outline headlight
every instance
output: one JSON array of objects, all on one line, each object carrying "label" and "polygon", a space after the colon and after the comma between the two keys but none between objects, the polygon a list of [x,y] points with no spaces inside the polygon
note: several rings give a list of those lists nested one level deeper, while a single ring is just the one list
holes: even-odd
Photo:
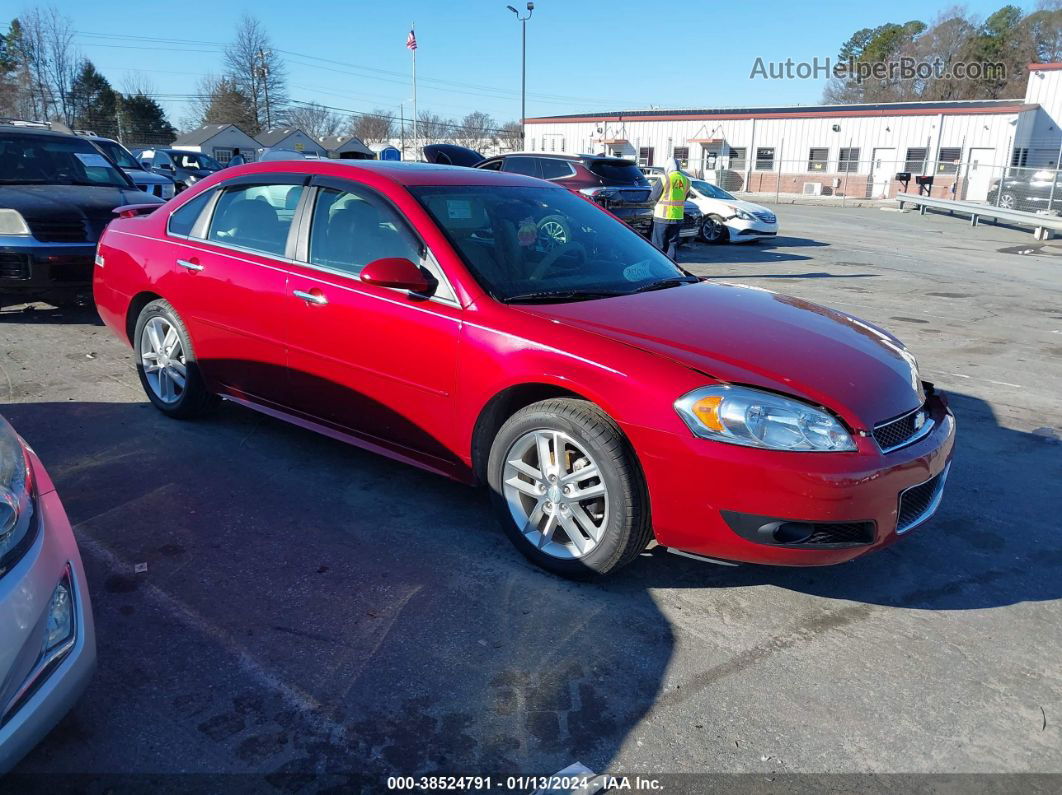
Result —
[{"label": "headlight", "polygon": [[675,409],[693,433],[700,437],[739,445],[769,449],[795,451],[855,451],[857,447],[846,429],[833,417],[823,410],[797,400],[750,388],[734,386],[712,386],[694,390],[675,402]]},{"label": "headlight", "polygon": [[175,185],[172,181],[163,184],[161,191],[161,197],[167,200],[171,198],[175,195]]},{"label": "headlight", "polygon": [[736,216],[741,220],[750,221],[754,220],[754,216],[744,210],[738,208],[734,208]]},{"label": "headlight", "polygon": [[21,214],[15,210],[11,209],[0,209],[0,234],[5,235],[30,235],[30,230],[25,220]]},{"label": "headlight", "polygon": [[12,427],[0,416],[0,576],[25,552],[35,528],[35,509],[31,468],[23,447]]}]

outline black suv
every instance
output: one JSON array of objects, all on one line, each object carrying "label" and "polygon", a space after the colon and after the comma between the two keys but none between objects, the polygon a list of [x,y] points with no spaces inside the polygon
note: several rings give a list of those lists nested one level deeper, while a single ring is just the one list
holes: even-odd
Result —
[{"label": "black suv", "polygon": [[533,152],[507,154],[487,159],[475,167],[517,173],[552,181],[589,197],[645,236],[650,235],[652,222],[651,186],[634,161],[614,157]]},{"label": "black suv", "polygon": [[163,202],[143,192],[119,169],[86,139],[39,125],[0,123],[0,306],[42,299],[57,306],[70,303],[91,292],[91,277],[97,241],[117,206]]}]

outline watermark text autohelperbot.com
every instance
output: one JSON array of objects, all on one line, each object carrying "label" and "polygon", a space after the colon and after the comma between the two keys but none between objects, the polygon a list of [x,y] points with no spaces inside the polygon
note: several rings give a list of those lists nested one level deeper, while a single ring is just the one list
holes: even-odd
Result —
[{"label": "watermark text autohelperbot.com", "polygon": [[816,57],[809,61],[795,61],[791,58],[781,61],[770,61],[757,56],[750,72],[749,79],[781,80],[837,78],[859,82],[868,80],[957,79],[983,79],[1000,80],[1006,78],[1006,65],[1001,63],[978,61],[947,63],[940,60],[923,61],[910,57],[902,57],[891,61],[875,62],[864,62],[851,58],[844,60]]}]

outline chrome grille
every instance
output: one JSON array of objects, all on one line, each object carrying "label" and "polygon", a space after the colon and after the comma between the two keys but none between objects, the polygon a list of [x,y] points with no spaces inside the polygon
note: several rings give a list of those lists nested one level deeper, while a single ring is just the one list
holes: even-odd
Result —
[{"label": "chrome grille", "polygon": [[924,436],[932,429],[933,421],[923,406],[897,418],[876,425],[873,430],[873,436],[882,452],[889,452],[916,441]]},{"label": "chrome grille", "polygon": [[763,222],[768,223],[775,223],[777,219],[775,214],[771,212],[767,211],[758,211],[753,213],[753,215]]}]

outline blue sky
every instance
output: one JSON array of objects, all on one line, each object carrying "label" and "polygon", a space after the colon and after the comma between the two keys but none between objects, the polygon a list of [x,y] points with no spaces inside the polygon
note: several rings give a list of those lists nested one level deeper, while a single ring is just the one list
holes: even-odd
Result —
[{"label": "blue sky", "polygon": [[[229,39],[242,10],[254,14],[265,24],[276,48],[286,52],[291,97],[362,112],[379,107],[398,112],[401,103],[411,106],[410,54],[404,45],[410,22],[417,21],[418,108],[457,118],[472,110],[484,110],[501,122],[518,118],[520,110],[520,26],[502,0],[398,0],[294,3],[290,0],[261,0],[254,4],[192,0],[168,7],[97,0],[91,3],[61,2],[59,8],[74,20],[78,47],[121,89],[128,72],[145,72],[175,123],[187,114],[186,103],[175,96],[192,93],[199,75],[221,71],[220,47]],[[687,2],[674,5],[644,0],[539,0],[528,26],[528,116],[611,109],[818,103],[823,80],[750,80],[754,59],[803,61],[834,55],[856,28],[917,18],[928,22],[950,3],[934,5],[906,0],[877,4],[767,0],[755,3]],[[998,9],[1004,2],[967,2],[970,12],[984,16]],[[130,37],[175,38],[202,43],[183,46]],[[677,53],[678,69],[663,65],[667,51]],[[661,13],[667,7],[680,8],[678,14]]]}]

